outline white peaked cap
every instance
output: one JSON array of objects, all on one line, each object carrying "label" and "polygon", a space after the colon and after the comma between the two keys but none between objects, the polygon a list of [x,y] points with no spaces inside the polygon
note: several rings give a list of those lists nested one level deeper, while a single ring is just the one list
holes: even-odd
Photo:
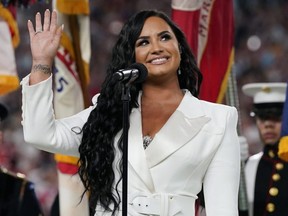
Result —
[{"label": "white peaked cap", "polygon": [[268,83],[253,83],[247,84],[242,87],[242,90],[245,95],[253,97],[253,100],[254,104],[267,103],[284,103],[285,101],[285,97],[286,93],[287,83],[277,82],[272,82]]}]

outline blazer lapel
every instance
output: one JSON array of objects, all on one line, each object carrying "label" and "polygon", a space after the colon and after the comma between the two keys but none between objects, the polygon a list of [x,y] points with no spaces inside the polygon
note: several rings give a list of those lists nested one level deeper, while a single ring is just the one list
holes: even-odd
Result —
[{"label": "blazer lapel", "polygon": [[128,146],[128,158],[129,162],[134,169],[135,172],[139,175],[141,179],[150,191],[154,191],[154,186],[152,178],[150,171],[148,167],[147,160],[143,146],[142,131],[142,127],[141,114],[139,109],[133,109],[130,116],[130,124]]},{"label": "blazer lapel", "polygon": [[[154,191],[154,185],[150,170],[150,168],[156,165],[172,154],[192,139],[211,118],[206,117],[199,100],[193,96],[187,91],[182,101],[177,109],[157,134],[146,150],[143,147],[142,122],[140,109],[133,109],[130,115],[130,122],[128,146],[128,159],[131,166],[147,187],[148,191]],[[140,104],[141,93],[140,92],[138,103]]]},{"label": "blazer lapel", "polygon": [[148,167],[150,168],[156,165],[190,141],[211,118],[206,117],[201,106],[200,101],[191,95],[190,92],[186,92],[186,93],[181,103],[177,109],[161,129],[155,136],[153,140],[150,144],[146,150],[146,156],[148,163]]}]

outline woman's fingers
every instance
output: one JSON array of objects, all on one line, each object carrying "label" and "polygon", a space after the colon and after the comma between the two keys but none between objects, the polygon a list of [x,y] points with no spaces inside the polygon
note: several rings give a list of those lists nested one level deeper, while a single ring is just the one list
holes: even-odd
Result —
[{"label": "woman's fingers", "polygon": [[31,20],[28,20],[27,25],[30,37],[31,39],[33,35],[34,36],[35,35],[35,31],[33,26],[33,22],[32,24]]},{"label": "woman's fingers", "polygon": [[53,31],[51,32],[56,33],[58,27],[57,26],[57,13],[54,9],[52,12],[51,18],[50,31]]},{"label": "woman's fingers", "polygon": [[43,30],[42,27],[41,14],[38,12],[37,11],[35,18],[35,29],[36,33],[41,32]]},{"label": "woman's fingers", "polygon": [[43,31],[48,32],[46,31],[53,33],[54,35],[59,27],[57,24],[57,13],[54,9],[51,14],[50,9],[46,9],[44,13],[44,20],[43,25],[42,27],[41,14],[38,12],[36,13],[35,18],[35,31],[34,29],[33,24],[29,19],[27,24],[30,36],[31,37]]},{"label": "woman's fingers", "polygon": [[54,40],[55,38],[54,42],[57,44],[61,43],[60,42],[61,37],[63,29],[64,29],[64,25],[62,24],[61,26],[57,28],[55,36]]},{"label": "woman's fingers", "polygon": [[49,31],[50,27],[50,10],[48,9],[47,8],[44,14],[44,21],[43,30],[45,31]]}]

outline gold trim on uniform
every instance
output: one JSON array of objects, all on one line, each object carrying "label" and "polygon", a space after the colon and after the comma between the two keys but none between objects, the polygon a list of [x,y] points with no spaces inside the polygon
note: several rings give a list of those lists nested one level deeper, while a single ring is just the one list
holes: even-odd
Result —
[{"label": "gold trim on uniform", "polygon": [[278,181],[282,178],[281,177],[278,173],[274,174],[272,176],[273,181]]},{"label": "gold trim on uniform", "polygon": [[277,196],[279,192],[278,188],[274,187],[273,187],[269,189],[269,194],[272,196]]},{"label": "gold trim on uniform", "polygon": [[276,167],[277,170],[282,170],[284,168],[284,164],[282,163],[276,163],[275,167]]},{"label": "gold trim on uniform", "polygon": [[275,210],[275,205],[272,203],[268,203],[266,207],[266,210],[269,212],[274,212]]},{"label": "gold trim on uniform", "polygon": [[271,150],[269,150],[268,154],[270,158],[274,158],[275,157],[275,153]]},{"label": "gold trim on uniform", "polygon": [[266,93],[270,93],[272,90],[270,87],[266,86],[265,86],[261,88],[261,92],[262,91]]}]

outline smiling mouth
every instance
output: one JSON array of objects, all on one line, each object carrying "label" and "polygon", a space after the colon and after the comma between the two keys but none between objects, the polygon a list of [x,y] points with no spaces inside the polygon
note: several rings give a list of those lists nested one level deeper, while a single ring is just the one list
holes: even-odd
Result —
[{"label": "smiling mouth", "polygon": [[165,63],[169,60],[168,59],[167,57],[163,57],[161,58],[157,58],[150,61],[150,63],[156,65]]}]

